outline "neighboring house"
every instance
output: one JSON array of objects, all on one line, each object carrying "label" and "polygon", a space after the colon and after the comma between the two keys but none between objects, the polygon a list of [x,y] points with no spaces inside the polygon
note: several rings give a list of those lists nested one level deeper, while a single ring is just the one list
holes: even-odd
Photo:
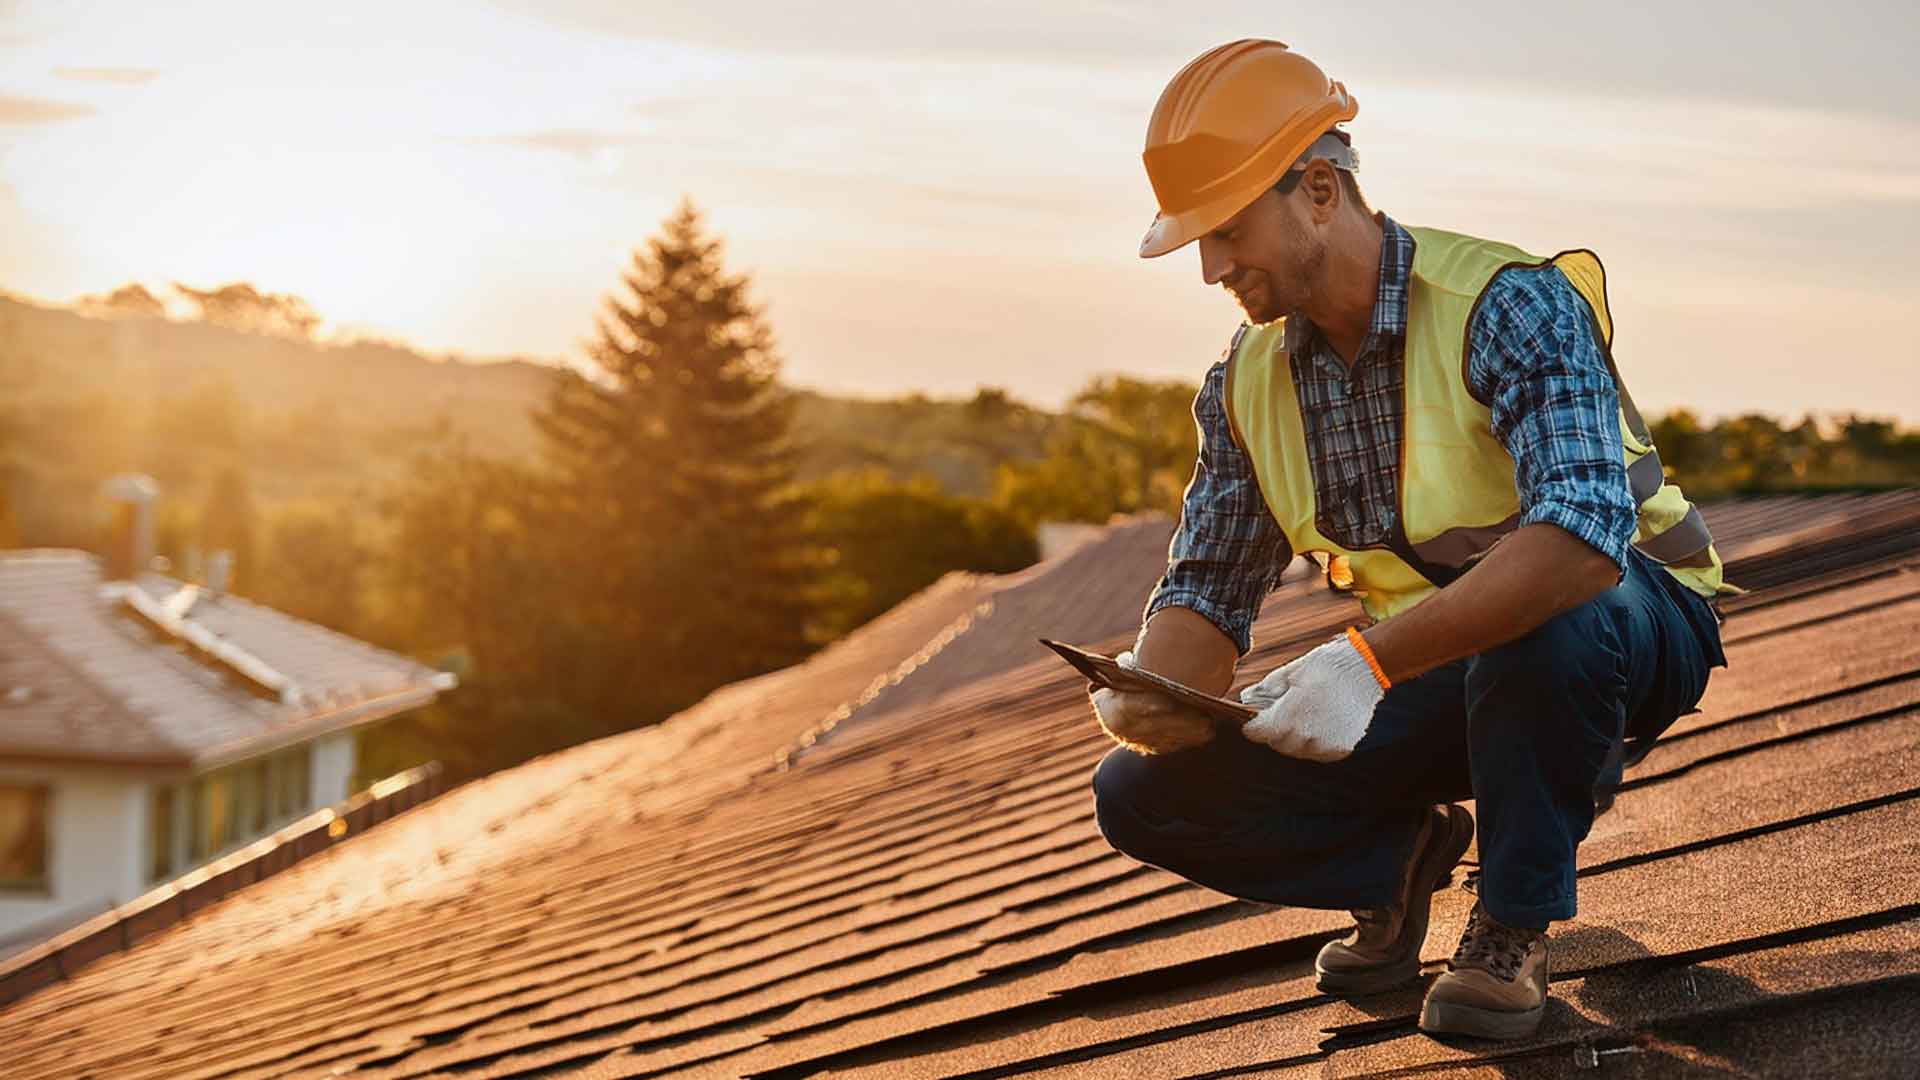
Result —
[{"label": "neighboring house", "polygon": [[429,703],[455,679],[403,657],[233,596],[149,572],[110,573],[99,559],[78,550],[0,551],[0,954],[78,923],[352,794],[356,728]]}]

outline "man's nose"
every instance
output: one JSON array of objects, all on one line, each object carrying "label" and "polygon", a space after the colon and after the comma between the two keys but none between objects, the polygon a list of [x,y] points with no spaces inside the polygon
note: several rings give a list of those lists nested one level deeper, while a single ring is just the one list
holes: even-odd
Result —
[{"label": "man's nose", "polygon": [[1210,235],[1203,235],[1198,241],[1203,279],[1207,285],[1216,285],[1229,276],[1233,269],[1233,261],[1228,252],[1224,250],[1225,245],[1217,241]]}]

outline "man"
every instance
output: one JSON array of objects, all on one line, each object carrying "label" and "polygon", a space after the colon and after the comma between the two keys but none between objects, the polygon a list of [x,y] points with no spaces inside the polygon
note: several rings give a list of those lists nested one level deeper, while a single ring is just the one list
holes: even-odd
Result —
[{"label": "man", "polygon": [[1616,775],[1624,741],[1649,742],[1700,699],[1710,666],[1725,666],[1710,598],[1721,590],[1721,563],[1699,514],[1664,476],[1643,424],[1613,367],[1603,271],[1590,251],[1542,259],[1501,244],[1399,224],[1366,208],[1344,123],[1358,112],[1344,87],[1277,41],[1240,41],[1208,51],[1174,77],[1153,112],[1144,160],[1161,209],[1140,251],[1153,258],[1197,241],[1203,279],[1231,290],[1249,317],[1194,401],[1201,447],[1165,572],[1127,662],[1217,694],[1228,690],[1260,603],[1294,555],[1315,553],[1350,575],[1371,620],[1271,673],[1241,696],[1262,711],[1233,737],[1158,695],[1095,691],[1097,718],[1119,743],[1093,777],[1100,826],[1116,848],[1215,889],[1262,902],[1352,910],[1357,927],[1316,959],[1317,985],[1331,994],[1368,994],[1417,979],[1432,898],[1473,840],[1474,818],[1457,801],[1477,800],[1481,872],[1477,901],[1448,969],[1429,989],[1420,1024],[1426,1031],[1517,1038],[1537,1029],[1548,987],[1547,925],[1575,914],[1575,849],[1591,827],[1596,785]]}]

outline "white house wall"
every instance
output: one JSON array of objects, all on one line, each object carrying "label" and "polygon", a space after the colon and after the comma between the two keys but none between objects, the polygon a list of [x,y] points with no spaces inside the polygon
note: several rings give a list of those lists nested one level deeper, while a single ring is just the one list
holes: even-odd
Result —
[{"label": "white house wall", "polygon": [[0,765],[0,783],[48,786],[48,868],[51,895],[37,897],[0,892],[0,939],[47,922],[64,922],[91,915],[144,893],[140,862],[144,846],[146,780],[137,773]]},{"label": "white house wall", "polygon": [[312,807],[332,805],[349,797],[356,764],[354,732],[348,731],[324,737],[314,741],[312,755]]}]

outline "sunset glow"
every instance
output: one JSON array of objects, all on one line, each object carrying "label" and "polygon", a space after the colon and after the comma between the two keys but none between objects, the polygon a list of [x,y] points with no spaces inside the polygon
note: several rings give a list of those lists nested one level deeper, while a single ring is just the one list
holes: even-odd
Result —
[{"label": "sunset glow", "polygon": [[1477,14],[1289,12],[1243,3],[1170,27],[1147,4],[975,5],[934,14],[878,4],[670,6],[560,3],[327,5],[34,3],[0,3],[0,289],[59,303],[134,281],[207,285],[240,279],[307,298],[333,327],[478,356],[573,356],[627,256],[685,193],[702,205],[767,306],[793,382],[843,392],[964,394],[985,383],[1054,405],[1098,370],[1196,379],[1224,345],[1237,317],[1227,298],[1202,286],[1191,254],[1143,264],[1133,252],[1154,207],[1137,157],[1147,114],[1166,77],[1208,44],[1248,33],[1287,39],[1347,83],[1362,104],[1353,131],[1370,200],[1400,220],[1492,235],[1541,252],[1588,245],[1608,260],[1625,368],[1644,405],[1724,412],[1869,411],[1920,419],[1912,339],[1887,334],[1920,300],[1905,254],[1920,237],[1920,84],[1896,50],[1917,28],[1907,5],[1822,5],[1818,15],[1762,18],[1730,3],[1617,17],[1603,30],[1556,24],[1523,4],[1482,4]]}]

